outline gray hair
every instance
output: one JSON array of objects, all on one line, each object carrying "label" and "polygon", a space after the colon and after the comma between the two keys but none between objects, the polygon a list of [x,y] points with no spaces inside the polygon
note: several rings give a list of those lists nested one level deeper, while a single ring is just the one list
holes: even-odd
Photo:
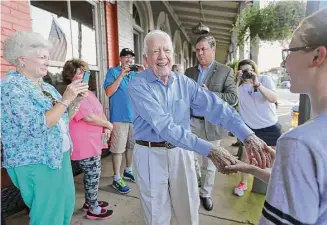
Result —
[{"label": "gray hair", "polygon": [[150,31],[145,37],[144,40],[144,44],[143,55],[147,56],[148,50],[148,41],[153,38],[156,37],[164,37],[168,38],[169,42],[172,48],[172,45],[173,47],[171,36],[170,38],[169,34],[161,30],[152,30],[154,31]]},{"label": "gray hair", "polygon": [[215,38],[211,35],[203,35],[205,36],[201,36],[197,39],[196,44],[197,44],[202,41],[206,41],[209,44],[210,48],[216,48],[216,42]]},{"label": "gray hair", "polygon": [[37,50],[42,48],[49,49],[51,48],[51,45],[48,41],[43,38],[43,36],[37,33],[28,31],[21,31],[15,33],[4,41],[3,50],[4,57],[6,61],[7,61],[12,65],[17,66],[18,64],[18,58],[22,56],[25,56],[30,55],[37,51]]}]

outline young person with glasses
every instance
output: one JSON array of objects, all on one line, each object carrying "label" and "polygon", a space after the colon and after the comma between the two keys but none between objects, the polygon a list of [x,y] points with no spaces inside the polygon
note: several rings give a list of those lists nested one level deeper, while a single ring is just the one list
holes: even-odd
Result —
[{"label": "young person with glasses", "polygon": [[291,79],[291,84],[290,91],[294,93],[305,93],[309,95],[311,101],[312,113],[312,118],[303,125],[296,128],[283,135],[278,141],[276,152],[276,158],[271,175],[269,172],[239,161],[236,165],[226,166],[231,172],[240,171],[250,173],[266,182],[269,182],[267,195],[259,225],[288,224],[296,225],[303,224],[310,224],[321,225],[326,224],[327,218],[327,165],[326,167],[327,155],[326,149],[327,143],[327,91],[326,87],[327,81],[327,7],[302,20],[303,21],[294,32],[289,48],[283,51],[283,57],[282,66],[286,67]]}]

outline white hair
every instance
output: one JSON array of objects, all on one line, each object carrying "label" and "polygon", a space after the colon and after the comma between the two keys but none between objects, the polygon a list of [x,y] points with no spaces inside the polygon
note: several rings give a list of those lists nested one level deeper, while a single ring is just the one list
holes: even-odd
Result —
[{"label": "white hair", "polygon": [[170,38],[169,34],[161,30],[152,30],[154,31],[150,31],[145,37],[144,40],[144,44],[143,55],[147,56],[148,50],[148,41],[153,38],[156,37],[166,37],[169,41],[169,45],[170,43],[171,47],[173,46],[171,36]]},{"label": "white hair", "polygon": [[4,57],[6,61],[7,61],[12,65],[17,66],[18,64],[18,58],[22,56],[25,56],[30,55],[37,51],[39,49],[50,49],[51,45],[48,41],[43,38],[43,36],[37,33],[28,31],[21,31],[15,33],[4,41],[3,50]]}]

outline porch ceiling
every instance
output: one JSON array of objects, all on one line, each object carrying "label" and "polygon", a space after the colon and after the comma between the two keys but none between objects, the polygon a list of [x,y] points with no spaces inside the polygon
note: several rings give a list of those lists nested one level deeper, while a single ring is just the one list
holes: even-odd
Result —
[{"label": "porch ceiling", "polygon": [[[222,57],[226,56],[231,38],[231,33],[232,25],[236,19],[239,9],[240,1],[202,1],[203,12],[205,20],[204,23],[206,25],[210,28],[210,33],[216,38],[217,44],[217,49]],[[202,17],[200,13],[200,6],[199,1],[169,1],[169,3],[178,17],[181,23],[182,28],[183,27],[194,44],[198,36],[194,35],[192,32],[192,28],[198,24]]]}]

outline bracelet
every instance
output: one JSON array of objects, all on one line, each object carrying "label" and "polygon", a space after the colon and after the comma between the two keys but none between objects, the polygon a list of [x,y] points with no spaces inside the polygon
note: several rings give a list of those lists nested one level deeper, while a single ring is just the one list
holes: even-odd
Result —
[{"label": "bracelet", "polygon": [[66,108],[66,110],[69,106],[67,104],[62,101],[59,101],[57,102],[65,106]]}]

